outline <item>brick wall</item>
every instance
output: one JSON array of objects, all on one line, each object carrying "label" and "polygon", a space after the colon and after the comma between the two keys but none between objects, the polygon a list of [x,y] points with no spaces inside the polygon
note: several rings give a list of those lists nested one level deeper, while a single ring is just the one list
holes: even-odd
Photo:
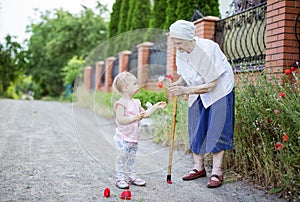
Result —
[{"label": "brick wall", "polygon": [[90,90],[91,88],[91,79],[92,69],[89,65],[88,67],[85,67],[84,70],[84,85],[87,90]]},{"label": "brick wall", "polygon": [[176,61],[176,50],[170,37],[167,37],[167,67],[166,71],[167,75],[172,75],[175,80],[178,78],[177,72]]},{"label": "brick wall", "polygon": [[279,72],[283,72],[287,68],[294,64],[296,60],[299,60],[299,45],[296,39],[295,32],[295,24],[297,16],[300,11],[300,1],[267,0],[267,14],[266,37],[266,67],[271,67],[266,69],[267,71],[271,70],[276,73]]},{"label": "brick wall", "polygon": [[105,75],[105,86],[104,90],[105,92],[109,92],[111,91],[112,83],[112,77],[113,63],[115,59],[115,57],[108,57],[105,62],[106,66]]},{"label": "brick wall", "polygon": [[219,18],[217,17],[211,16],[207,16],[205,17],[200,19],[194,22],[194,23],[196,27],[196,34],[194,34],[200,38],[204,38],[207,39],[214,40],[215,26],[215,22],[219,20]]},{"label": "brick wall", "polygon": [[140,85],[145,85],[148,77],[148,72],[147,68],[149,53],[149,48],[154,44],[150,42],[145,42],[143,43],[138,45],[138,57],[137,74],[137,78]]}]

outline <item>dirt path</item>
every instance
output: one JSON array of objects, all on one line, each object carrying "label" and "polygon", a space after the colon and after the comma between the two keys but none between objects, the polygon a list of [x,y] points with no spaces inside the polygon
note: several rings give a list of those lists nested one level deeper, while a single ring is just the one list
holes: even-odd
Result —
[{"label": "dirt path", "polygon": [[[17,101],[4,99],[0,101],[0,201],[113,201],[120,201],[119,197],[122,191],[114,186],[114,167],[115,153],[112,142],[112,138],[114,131],[114,125],[112,121],[97,116],[92,111],[75,107],[68,103],[33,101]],[[273,196],[266,195],[263,191],[258,190],[243,182],[225,183],[220,189],[210,189],[206,188],[207,177],[188,182],[181,181],[181,176],[187,172],[192,164],[190,155],[186,155],[179,151],[175,151],[172,174],[173,185],[166,184],[168,157],[168,149],[154,144],[148,139],[143,139],[140,143],[137,158],[137,173],[148,182],[146,187],[130,187],[132,194],[132,201],[168,201],[172,202],[201,201],[284,201]],[[113,195],[106,200],[103,196],[104,187],[110,187]]]}]

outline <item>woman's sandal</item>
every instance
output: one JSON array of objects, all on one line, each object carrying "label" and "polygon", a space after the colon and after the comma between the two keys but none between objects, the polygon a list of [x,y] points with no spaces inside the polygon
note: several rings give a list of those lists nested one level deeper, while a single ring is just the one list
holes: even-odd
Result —
[{"label": "woman's sandal", "polygon": [[200,177],[204,177],[206,176],[206,172],[205,169],[204,169],[200,171],[196,170],[198,169],[194,169],[191,171],[186,175],[181,178],[185,181],[196,179]]},{"label": "woman's sandal", "polygon": [[[207,184],[207,187],[210,188],[216,188],[221,186],[223,182],[223,175],[217,176],[219,175],[214,174],[212,175],[211,176]],[[218,179],[218,181],[214,180],[211,179],[214,177]]]}]

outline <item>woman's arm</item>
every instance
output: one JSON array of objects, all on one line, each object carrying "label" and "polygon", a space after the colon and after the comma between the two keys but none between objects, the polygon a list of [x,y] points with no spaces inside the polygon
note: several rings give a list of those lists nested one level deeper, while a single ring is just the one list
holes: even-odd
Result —
[{"label": "woman's arm", "polygon": [[174,86],[169,88],[169,90],[172,94],[176,96],[188,94],[203,94],[212,91],[216,86],[217,80],[214,81],[210,83],[197,86],[183,87],[185,86]]},{"label": "woman's arm", "polygon": [[204,84],[199,86],[195,86],[187,87],[187,89],[188,93],[186,94],[202,94],[212,91],[216,86],[217,80],[214,81],[210,83],[206,84]]}]

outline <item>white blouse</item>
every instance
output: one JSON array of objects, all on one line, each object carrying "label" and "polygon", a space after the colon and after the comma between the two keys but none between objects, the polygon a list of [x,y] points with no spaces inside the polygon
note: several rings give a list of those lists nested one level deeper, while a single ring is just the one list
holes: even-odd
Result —
[{"label": "white blouse", "polygon": [[[177,73],[182,77],[188,86],[197,86],[209,83],[217,79],[216,87],[210,92],[204,94],[200,94],[202,102],[205,108],[209,107],[218,100],[231,92],[234,86],[234,76],[232,68],[223,52],[221,50],[218,44],[213,41],[206,39],[195,37],[196,43],[195,47],[191,53],[177,51],[176,56]],[[199,94],[190,94],[188,103],[190,108],[195,101],[199,95]]]}]

